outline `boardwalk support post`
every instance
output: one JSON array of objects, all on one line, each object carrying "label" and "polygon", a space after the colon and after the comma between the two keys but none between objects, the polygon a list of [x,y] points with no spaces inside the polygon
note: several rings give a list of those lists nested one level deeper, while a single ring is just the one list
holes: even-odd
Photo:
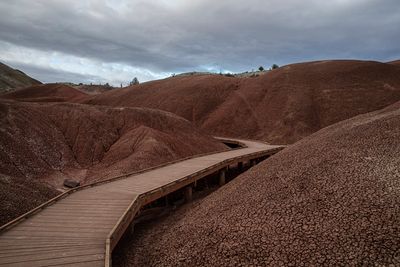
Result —
[{"label": "boardwalk support post", "polygon": [[192,185],[187,185],[189,186],[186,186],[184,190],[184,194],[185,202],[191,202],[192,200]]},{"label": "boardwalk support post", "polygon": [[221,186],[225,185],[226,181],[226,168],[224,168],[220,170],[219,173],[219,186]]},{"label": "boardwalk support post", "polygon": [[238,170],[241,171],[242,171],[243,167],[243,162],[238,162]]},{"label": "boardwalk support post", "polygon": [[135,222],[133,221],[132,221],[129,226],[129,235],[133,235],[134,233],[135,226]]}]

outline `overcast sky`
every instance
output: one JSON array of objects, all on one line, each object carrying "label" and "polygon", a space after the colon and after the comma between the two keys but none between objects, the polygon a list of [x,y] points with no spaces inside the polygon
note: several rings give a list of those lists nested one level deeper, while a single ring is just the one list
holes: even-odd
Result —
[{"label": "overcast sky", "polygon": [[261,65],[268,67],[274,63],[281,65],[295,62],[322,59],[351,58],[384,61],[400,59],[400,0],[234,0],[226,1],[204,0],[18,0],[0,0],[0,61],[19,69],[44,82],[64,81],[79,82],[108,82],[113,84],[128,83],[135,75],[142,81],[162,78],[175,73],[190,71],[221,71],[240,72],[257,68]]}]

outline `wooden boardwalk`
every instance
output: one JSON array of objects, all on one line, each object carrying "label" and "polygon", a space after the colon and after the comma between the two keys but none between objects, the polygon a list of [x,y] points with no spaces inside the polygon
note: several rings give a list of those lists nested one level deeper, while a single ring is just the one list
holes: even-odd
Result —
[{"label": "wooden boardwalk", "polygon": [[28,214],[0,229],[0,266],[111,266],[111,252],[139,209],[144,205],[177,190],[187,186],[208,175],[222,170],[231,164],[249,161],[272,155],[283,148],[279,146],[272,146],[259,142],[243,140],[235,140],[242,143],[248,147],[229,151],[187,159],[141,173],[132,175],[125,178],[84,188],[60,198],[44,206],[33,214]]}]

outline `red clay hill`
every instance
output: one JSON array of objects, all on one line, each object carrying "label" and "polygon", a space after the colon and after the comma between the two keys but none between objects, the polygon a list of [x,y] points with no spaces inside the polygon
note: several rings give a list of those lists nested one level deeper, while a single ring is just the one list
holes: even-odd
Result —
[{"label": "red clay hill", "polygon": [[400,236],[400,170],[400,101],[398,103],[380,111],[358,116],[323,129],[291,146],[256,166],[196,204],[144,229],[136,234],[129,247],[119,254],[126,255],[124,260],[114,261],[117,266],[378,266],[399,266]]},{"label": "red clay hill", "polygon": [[0,98],[20,101],[27,102],[76,102],[81,99],[87,96],[87,94],[79,90],[67,85],[63,84],[49,83],[51,84],[44,84],[32,86],[17,90],[6,94],[0,95]]},{"label": "red clay hill", "polygon": [[0,181],[1,187],[0,194],[1,204],[0,213],[0,225],[32,208],[57,193],[56,189],[61,188],[65,178],[73,178],[86,183],[120,175],[196,154],[226,150],[226,146],[192,126],[190,122],[171,113],[143,108],[117,108],[66,103],[37,103],[0,100]]},{"label": "red clay hill", "polygon": [[320,61],[285,66],[254,78],[227,77],[222,75],[193,75],[179,76],[132,86],[124,89],[114,90],[85,99],[85,103],[115,106],[130,106],[155,108],[172,112],[189,120],[210,134],[260,139],[275,143],[292,143],[330,124],[364,113],[379,109],[400,100],[400,66],[370,61]]}]

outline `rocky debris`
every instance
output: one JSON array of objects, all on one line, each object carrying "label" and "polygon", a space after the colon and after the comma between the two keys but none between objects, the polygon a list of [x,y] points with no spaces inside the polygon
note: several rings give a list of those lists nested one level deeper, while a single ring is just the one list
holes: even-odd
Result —
[{"label": "rocky debris", "polygon": [[400,130],[400,102],[383,110],[359,116],[323,129],[293,145],[258,165],[186,210],[182,210],[138,232],[123,250],[113,261],[115,266],[337,266],[400,266],[400,260]]},{"label": "rocky debris", "polygon": [[74,188],[80,186],[80,181],[75,180],[71,179],[68,179],[68,178],[64,180],[63,185],[66,187],[70,188]]},{"label": "rocky debris", "polygon": [[221,136],[229,136],[258,139],[277,144],[292,143],[317,131],[322,128],[357,115],[377,110],[400,100],[400,66],[370,61],[340,61],[323,61],[294,64],[281,67],[256,78],[240,78],[211,75],[178,76],[166,79],[135,85],[134,91],[131,87],[111,91],[95,96],[86,97],[85,102],[102,105],[146,107],[169,111],[187,119],[210,134]]}]

